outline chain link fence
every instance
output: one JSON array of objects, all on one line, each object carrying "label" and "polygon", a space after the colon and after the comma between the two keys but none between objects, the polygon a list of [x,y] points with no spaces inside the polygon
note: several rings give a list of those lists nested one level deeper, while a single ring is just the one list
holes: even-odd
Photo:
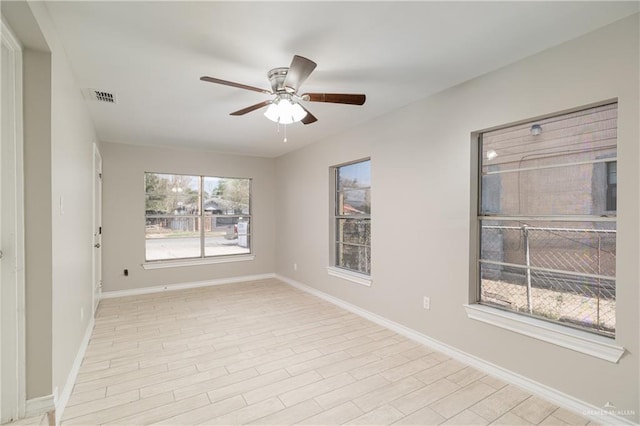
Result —
[{"label": "chain link fence", "polygon": [[615,334],[616,295],[615,286],[616,230],[550,227],[486,225],[482,224],[481,266],[481,301],[515,311],[520,312],[608,335]]}]

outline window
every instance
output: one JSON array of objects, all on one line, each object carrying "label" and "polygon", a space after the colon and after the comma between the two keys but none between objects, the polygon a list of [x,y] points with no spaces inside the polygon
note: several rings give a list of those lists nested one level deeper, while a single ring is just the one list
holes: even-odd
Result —
[{"label": "window", "polygon": [[333,168],[335,173],[335,209],[334,213],[335,251],[335,266],[353,272],[366,275],[371,275],[371,198],[370,194],[371,186],[371,160],[365,160],[339,166]]},{"label": "window", "polygon": [[479,303],[611,337],[615,335],[616,315],[616,259],[617,103],[602,106],[482,133],[480,137],[479,189]]},{"label": "window", "polygon": [[180,175],[155,173],[145,173],[145,243],[146,261],[153,261],[201,258],[246,254],[251,254],[251,214],[250,207],[251,179]]}]

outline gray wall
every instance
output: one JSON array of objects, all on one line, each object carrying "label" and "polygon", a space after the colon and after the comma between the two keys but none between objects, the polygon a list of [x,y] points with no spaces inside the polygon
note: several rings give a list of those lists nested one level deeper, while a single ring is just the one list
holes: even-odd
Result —
[{"label": "gray wall", "polygon": [[[109,291],[266,273],[275,271],[419,331],[452,346],[598,406],[608,401],[639,413],[639,268],[637,260],[640,236],[639,208],[638,89],[638,15],[431,97],[341,135],[274,160],[269,159],[103,143],[101,147],[104,163],[103,213],[104,236],[103,291]],[[473,185],[471,132],[618,97],[619,101],[618,311],[616,343],[629,349],[619,364],[612,364],[467,319],[462,306],[470,297],[469,251]],[[88,323],[91,306],[91,186],[93,129],[78,88],[43,3],[28,4],[52,54],[33,51],[25,57],[25,93],[25,181],[27,196],[27,342],[28,398],[46,395],[64,386]],[[205,174],[253,178],[254,261],[143,271],[144,251],[143,171]],[[328,276],[324,268],[329,265],[329,166],[371,156],[373,172],[373,286],[369,288]],[[424,294],[432,298],[431,311],[421,309]],[[65,214],[59,211],[60,196],[64,198]],[[125,267],[132,272],[126,279],[121,272]]]},{"label": "gray wall", "polygon": [[[60,394],[65,385],[91,317],[92,297],[91,291],[92,239],[92,145],[96,139],[91,121],[62,46],[58,40],[45,3],[3,2],[2,11],[24,46],[24,113],[25,239],[27,399],[50,395],[57,389]],[[60,209],[60,198],[64,197],[64,215]],[[80,318],[80,309],[84,310],[84,318]]]},{"label": "gray wall", "polygon": [[27,399],[52,394],[52,330],[51,326],[52,310],[52,234],[51,161],[51,53],[25,49],[23,53],[24,151],[25,219],[25,296],[26,318],[26,381]]},{"label": "gray wall", "polygon": [[[164,149],[103,142],[101,148],[103,165],[103,292],[137,289],[147,287],[269,273],[275,271],[275,202],[274,198],[275,176],[274,159],[230,155],[174,149]],[[144,172],[152,172],[232,177],[252,178],[252,243],[255,260],[247,261],[150,270],[142,269],[145,258],[145,223]],[[125,277],[123,271],[126,267],[129,271],[129,276]]]},{"label": "gray wall", "polygon": [[[638,258],[639,249],[638,96],[638,14],[619,22],[413,104],[345,133],[277,159],[277,272],[425,334],[451,346],[600,407],[609,401],[620,409],[635,410],[637,422],[639,413]],[[619,98],[618,167],[617,333],[615,342],[629,350],[617,365],[468,319],[462,305],[468,302],[475,277],[470,272],[470,239],[475,181],[471,166],[474,159],[471,137],[472,132],[612,99]],[[366,287],[327,275],[325,268],[329,265],[329,166],[370,156],[372,163],[372,287]],[[423,296],[431,296],[431,311],[422,309]]]},{"label": "gray wall", "polygon": [[66,384],[81,342],[85,335],[92,313],[92,289],[93,227],[92,223],[93,195],[93,145],[97,139],[84,99],[46,8],[41,2],[34,11],[52,52],[51,113],[51,148],[52,234],[53,250],[52,263],[53,267],[52,318],[53,340],[53,388],[61,393]]}]

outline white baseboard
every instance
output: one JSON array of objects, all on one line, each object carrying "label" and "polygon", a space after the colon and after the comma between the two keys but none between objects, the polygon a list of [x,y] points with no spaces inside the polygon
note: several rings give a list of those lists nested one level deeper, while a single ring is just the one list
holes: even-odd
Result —
[{"label": "white baseboard", "polygon": [[68,376],[61,395],[55,401],[55,406],[56,410],[55,415],[55,421],[56,425],[60,424],[64,411],[72,392],[79,371],[88,345],[90,340],[95,323],[94,317],[92,316],[89,321],[85,334],[77,353],[73,364]]},{"label": "white baseboard", "polygon": [[54,396],[53,394],[26,400],[25,409],[25,417],[32,417],[42,415],[51,411],[55,409]]},{"label": "white baseboard", "polygon": [[211,280],[157,286],[126,290],[102,292],[100,298],[105,299],[123,297],[164,292],[211,286],[224,285],[228,284],[276,278],[276,274],[272,273],[265,273],[267,274],[252,275],[235,277],[223,278]]},{"label": "white baseboard", "polygon": [[540,383],[469,354],[395,322],[349,303],[316,289],[284,276],[276,274],[276,278],[296,288],[316,296],[355,314],[365,318],[419,343],[445,354],[450,357],[495,377],[524,389],[549,401],[559,406],[580,414],[600,424],[637,425],[629,419],[619,416],[612,412],[573,397],[553,388]]}]

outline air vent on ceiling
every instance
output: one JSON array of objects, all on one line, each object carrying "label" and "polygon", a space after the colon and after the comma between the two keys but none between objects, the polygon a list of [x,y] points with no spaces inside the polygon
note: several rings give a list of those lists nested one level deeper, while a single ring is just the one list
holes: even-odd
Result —
[{"label": "air vent on ceiling", "polygon": [[83,91],[86,99],[115,104],[117,100],[115,94],[106,91],[94,89],[86,89]]}]

